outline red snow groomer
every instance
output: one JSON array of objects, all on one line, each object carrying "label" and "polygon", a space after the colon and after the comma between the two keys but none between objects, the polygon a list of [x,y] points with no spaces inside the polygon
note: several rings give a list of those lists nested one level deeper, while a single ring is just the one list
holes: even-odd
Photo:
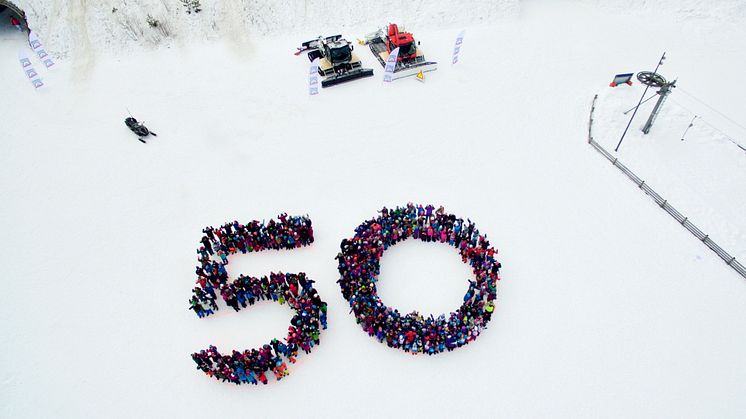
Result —
[{"label": "red snow groomer", "polygon": [[389,55],[394,49],[399,48],[399,52],[396,67],[394,71],[393,80],[418,74],[420,71],[425,72],[433,71],[437,69],[437,62],[427,61],[412,34],[405,31],[404,27],[400,27],[396,24],[390,24],[386,27],[382,28],[375,32],[366,35],[365,40],[359,43],[368,46],[384,68]]}]

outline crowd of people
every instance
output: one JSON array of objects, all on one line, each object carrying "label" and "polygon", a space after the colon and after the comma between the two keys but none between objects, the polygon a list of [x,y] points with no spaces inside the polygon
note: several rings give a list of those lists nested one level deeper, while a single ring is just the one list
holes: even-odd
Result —
[{"label": "crowd of people", "polygon": [[[445,213],[444,207],[424,206],[410,203],[405,207],[399,207],[390,210],[384,207],[378,217],[368,220],[356,228],[354,237],[342,240],[341,251],[336,257],[341,277],[338,281],[344,297],[349,303],[358,323],[371,336],[393,348],[397,348],[413,354],[426,354],[431,355],[458,348],[476,339],[489,321],[495,308],[496,290],[501,264],[495,260],[496,250],[491,247],[486,235],[480,233],[473,222]],[[446,243],[458,249],[463,261],[472,267],[474,276],[463,299],[464,304],[446,318],[445,313],[436,318],[432,315],[425,317],[417,312],[402,314],[396,309],[386,306],[377,295],[376,283],[380,270],[380,260],[386,248],[411,237],[424,241]]]},{"label": "crowd of people", "polygon": [[243,225],[235,221],[224,225],[217,229],[210,227],[203,230],[202,246],[198,249],[200,265],[196,269],[198,286],[193,289],[190,307],[201,318],[214,314],[218,310],[217,299],[219,295],[235,312],[261,301],[273,301],[283,304],[287,303],[296,313],[291,320],[285,343],[276,338],[261,348],[241,352],[234,350],[231,355],[221,354],[215,346],[191,355],[197,367],[211,377],[236,384],[268,384],[266,372],[272,371],[278,381],[289,373],[284,358],[294,363],[300,349],[308,354],[314,346],[319,344],[319,332],[327,327],[327,305],[321,299],[313,286],[314,282],[303,273],[295,274],[275,273],[259,278],[241,275],[233,281],[229,281],[225,266],[228,262],[228,256],[239,252],[248,253],[271,249],[292,249],[311,244],[313,240],[312,223],[308,217],[290,217],[286,214],[280,214],[279,221],[271,220],[267,223],[256,221]]},{"label": "crowd of people", "polygon": [[[200,317],[209,316],[219,309],[216,303],[218,293],[227,304],[239,312],[239,305],[245,308],[247,302],[253,298],[254,291],[245,277],[241,277],[233,283],[228,284],[228,274],[225,267],[228,263],[228,256],[239,252],[243,254],[268,250],[294,249],[313,243],[313,230],[310,218],[297,216],[292,218],[283,213],[278,216],[279,222],[272,219],[268,223],[253,221],[245,225],[235,221],[225,224],[219,228],[209,227],[203,229],[204,236],[200,239],[201,245],[197,251],[199,264],[195,269],[198,287],[193,288],[193,295],[190,301],[190,308]],[[273,281],[272,287],[277,288]]]}]

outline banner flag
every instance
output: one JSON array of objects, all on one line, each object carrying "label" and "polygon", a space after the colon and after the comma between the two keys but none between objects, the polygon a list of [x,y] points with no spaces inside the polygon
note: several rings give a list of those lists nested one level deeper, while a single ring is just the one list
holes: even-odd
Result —
[{"label": "banner flag", "polygon": [[39,88],[45,85],[44,84],[36,71],[33,66],[26,52],[23,49],[19,51],[19,61],[24,72],[35,88]]},{"label": "banner flag", "polygon": [[319,66],[320,58],[315,58],[311,64],[309,70],[309,95],[317,95],[319,92]]},{"label": "banner flag", "polygon": [[462,30],[458,35],[456,41],[453,54],[453,58],[452,62],[453,64],[457,64],[459,60],[459,55],[463,41],[465,33],[465,30]]},{"label": "banner flag", "polygon": [[52,59],[45,50],[41,42],[36,34],[32,30],[29,33],[29,44],[34,51],[45,66],[46,68],[50,68],[55,65],[54,61]]},{"label": "banner flag", "polygon": [[386,62],[383,81],[386,82],[393,82],[393,75],[396,67],[399,51],[399,47],[392,50]]}]

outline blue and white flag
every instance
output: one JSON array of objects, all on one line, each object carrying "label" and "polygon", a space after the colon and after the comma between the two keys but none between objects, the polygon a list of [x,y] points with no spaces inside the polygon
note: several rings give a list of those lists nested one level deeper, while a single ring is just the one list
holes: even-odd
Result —
[{"label": "blue and white flag", "polygon": [[33,66],[27,54],[24,50],[19,50],[19,61],[24,72],[26,76],[31,82],[35,88],[39,88],[45,85],[44,84],[36,71]]},{"label": "blue and white flag", "polygon": [[462,30],[458,35],[456,41],[454,49],[452,62],[453,64],[457,64],[459,60],[459,56],[460,52],[462,46],[465,33],[465,30]]},{"label": "blue and white flag", "polygon": [[42,62],[46,67],[46,68],[50,68],[55,65],[54,61],[52,59],[45,50],[37,35],[33,31],[29,31],[29,44],[34,51]]},{"label": "blue and white flag", "polygon": [[319,92],[319,66],[320,58],[315,58],[312,62],[309,69],[309,95],[317,95]]},{"label": "blue and white flag", "polygon": [[393,82],[393,75],[396,67],[399,51],[399,47],[392,50],[386,62],[384,73],[383,82]]}]

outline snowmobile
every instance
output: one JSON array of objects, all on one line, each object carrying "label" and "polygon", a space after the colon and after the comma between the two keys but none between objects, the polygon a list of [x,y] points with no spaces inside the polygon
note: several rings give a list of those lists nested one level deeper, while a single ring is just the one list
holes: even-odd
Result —
[{"label": "snowmobile", "polygon": [[321,36],[317,39],[304,42],[294,55],[299,55],[304,52],[308,51],[308,58],[312,63],[316,58],[320,58],[319,67],[319,74],[325,78],[322,82],[322,88],[361,78],[373,76],[374,72],[373,69],[363,68],[360,59],[353,52],[353,47],[349,41],[343,39],[341,35],[336,35],[328,37]]},{"label": "snowmobile", "polygon": [[421,72],[429,72],[437,69],[437,62],[427,61],[412,34],[405,31],[404,27],[400,27],[396,24],[389,24],[389,25],[367,35],[364,41],[360,41],[360,45],[368,45],[371,51],[384,68],[390,52],[399,47],[397,62],[392,79],[398,79],[410,76],[416,75]]},{"label": "snowmobile", "polygon": [[125,119],[125,123],[130,130],[138,136],[138,140],[143,143],[146,143],[143,137],[147,137],[148,135],[157,136],[157,134],[151,131],[146,127],[145,127],[144,123],[140,123],[133,117],[129,117]]}]

